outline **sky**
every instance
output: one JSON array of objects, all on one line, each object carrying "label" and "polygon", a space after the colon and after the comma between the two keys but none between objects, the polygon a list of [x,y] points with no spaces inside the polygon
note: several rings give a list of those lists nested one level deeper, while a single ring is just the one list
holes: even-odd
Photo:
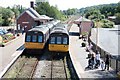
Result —
[{"label": "sky", "polygon": [[[90,6],[102,4],[117,3],[120,1],[120,0],[49,0],[50,5],[54,6],[57,5],[58,9],[61,10],[66,10],[70,8],[76,8],[81,9],[79,8]],[[0,6],[4,7],[13,6],[15,4],[17,4],[18,6],[18,4],[23,6],[24,7],[28,8],[30,5],[30,1],[36,1],[34,0],[0,0]]]}]

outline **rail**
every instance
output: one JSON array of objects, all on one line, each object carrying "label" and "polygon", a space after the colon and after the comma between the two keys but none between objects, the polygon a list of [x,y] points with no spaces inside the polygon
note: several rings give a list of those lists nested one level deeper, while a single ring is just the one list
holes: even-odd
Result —
[{"label": "rail", "polygon": [[27,56],[26,58],[26,54],[24,57],[23,55],[19,58],[18,59],[11,67],[2,78],[32,78],[33,75],[36,68],[38,62],[38,58],[37,57],[29,58],[33,56]]},{"label": "rail", "polygon": [[[55,58],[54,58],[54,55],[52,55],[52,59],[51,59],[51,80],[55,78],[62,78],[68,80],[68,76],[67,76],[68,74],[67,74],[66,68],[67,66],[66,66],[66,60],[65,60],[66,59],[65,56],[63,56],[62,57],[58,55],[57,56],[55,56]],[[56,59],[56,58],[58,58]],[[59,58],[61,58],[59,59]],[[54,54],[54,53],[53,53]],[[58,60],[57,59],[58,59]]]}]

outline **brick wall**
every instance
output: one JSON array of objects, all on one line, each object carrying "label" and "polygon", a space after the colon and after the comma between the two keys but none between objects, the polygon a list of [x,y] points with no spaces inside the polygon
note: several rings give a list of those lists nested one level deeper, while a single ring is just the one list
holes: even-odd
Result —
[{"label": "brick wall", "polygon": [[25,12],[24,14],[17,19],[17,31],[18,29],[18,24],[20,24],[20,29],[24,28],[25,32],[26,31],[32,28],[33,26],[34,28],[35,23],[34,19],[29,15]]}]

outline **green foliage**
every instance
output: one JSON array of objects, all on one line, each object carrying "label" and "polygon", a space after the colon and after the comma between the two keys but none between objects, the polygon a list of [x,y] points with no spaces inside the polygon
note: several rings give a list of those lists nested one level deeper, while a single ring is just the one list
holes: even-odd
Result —
[{"label": "green foliage", "polygon": [[118,3],[116,9],[116,13],[120,13],[120,3]]},{"label": "green foliage", "polygon": [[67,15],[72,15],[76,13],[76,9],[72,8],[74,9],[68,9],[67,11]]},{"label": "green foliage", "polygon": [[35,7],[36,10],[39,14],[44,15],[49,14],[46,12],[50,12],[51,10],[50,11],[50,7],[49,3],[40,3],[42,4],[37,4],[37,7]]},{"label": "green foliage", "polygon": [[1,26],[3,22],[2,15],[1,13],[0,15],[0,26]]},{"label": "green foliage", "polygon": [[106,5],[100,8],[101,15],[102,14],[104,14],[106,18],[109,16],[113,16],[115,14],[117,7],[117,5],[112,4],[110,5]]},{"label": "green foliage", "polygon": [[8,26],[12,24],[11,20],[14,18],[15,15],[15,18],[19,17],[17,16],[21,14],[19,13],[21,13],[26,9],[21,7],[23,6],[15,6],[11,8],[9,7],[6,8],[0,7],[0,26]]},{"label": "green foliage", "polygon": [[93,9],[88,10],[85,15],[85,17],[91,20],[96,21],[100,20],[105,19],[105,16],[101,14],[99,10],[93,8]]},{"label": "green foliage", "polygon": [[0,27],[3,23],[2,14],[2,8],[0,8]]},{"label": "green foliage", "polygon": [[65,17],[56,7],[52,6],[49,6],[51,5],[47,2],[42,2],[44,3],[38,4],[37,5],[35,8],[38,13],[42,15],[46,15],[50,17],[54,17],[53,18],[62,20],[63,19],[64,21]]},{"label": "green foliage", "polygon": [[120,24],[120,13],[116,13],[115,15],[116,17],[115,24]]},{"label": "green foliage", "polygon": [[[99,27],[106,28],[112,28],[114,24],[114,23],[106,19],[107,18],[109,17],[107,16],[114,16],[116,14],[117,19],[116,17],[116,23],[120,23],[120,13],[119,10],[120,12],[120,3],[116,4],[107,4],[95,6],[88,7],[80,9],[82,13],[84,13],[86,18],[93,20],[96,24],[97,27],[97,23],[99,20],[99,25],[98,23]],[[118,12],[119,12],[118,14],[117,12]]]},{"label": "green foliage", "polygon": [[102,19],[104,20],[101,20],[102,24],[101,27],[104,28],[113,28],[114,23],[106,19]]},{"label": "green foliage", "polygon": [[[99,10],[99,12],[105,16],[106,19],[108,16],[112,16],[116,14],[118,12],[120,12],[120,3],[117,4],[106,4],[94,6],[83,8],[80,9],[80,13],[85,14],[92,10],[92,11],[95,10]],[[91,15],[89,14],[87,14],[86,18],[89,18],[87,17]]]},{"label": "green foliage", "polygon": [[86,18],[91,19],[91,20],[100,18],[101,14],[99,10],[95,9],[91,9],[87,11],[85,15]]},{"label": "green foliage", "polygon": [[78,13],[78,9],[74,8],[65,10],[62,11],[64,15],[69,15],[67,16],[72,15],[76,15]]},{"label": "green foliage", "polygon": [[87,34],[88,36],[88,32],[82,32],[82,35],[86,36]]},{"label": "green foliage", "polygon": [[20,14],[20,12],[18,8],[13,7],[13,8],[11,9],[14,13],[16,19]]},{"label": "green foliage", "polygon": [[2,17],[3,21],[2,25],[5,26],[9,26],[11,23],[11,18],[12,18],[14,14],[12,10],[11,9],[3,8],[2,9]]}]

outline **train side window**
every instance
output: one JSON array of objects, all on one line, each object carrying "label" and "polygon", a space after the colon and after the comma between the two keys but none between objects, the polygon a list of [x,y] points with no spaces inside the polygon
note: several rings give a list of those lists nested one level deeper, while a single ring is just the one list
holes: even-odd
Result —
[{"label": "train side window", "polygon": [[67,38],[63,38],[63,44],[67,44]]},{"label": "train side window", "polygon": [[31,36],[29,35],[27,35],[26,42],[30,42],[31,40]]},{"label": "train side window", "polygon": [[55,44],[55,37],[51,37],[51,41],[50,42],[51,44]]},{"label": "train side window", "polygon": [[32,42],[36,42],[37,41],[37,37],[38,36],[34,35],[32,37]]},{"label": "train side window", "polygon": [[38,36],[38,42],[42,42],[42,36]]},{"label": "train side window", "polygon": [[61,37],[57,37],[57,44],[61,44]]}]

